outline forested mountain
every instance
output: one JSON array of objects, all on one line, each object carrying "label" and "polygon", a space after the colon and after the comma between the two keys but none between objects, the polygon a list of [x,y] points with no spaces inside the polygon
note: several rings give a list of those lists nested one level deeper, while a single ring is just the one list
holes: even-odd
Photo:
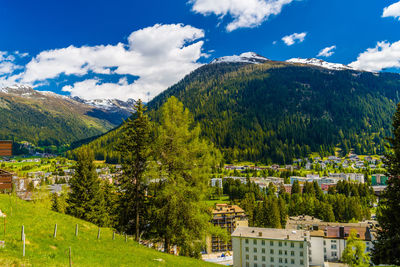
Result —
[{"label": "forested mountain", "polygon": [[99,135],[104,133],[118,125],[130,115],[129,109],[111,105],[105,106],[105,104],[96,106],[96,103],[90,104],[53,93],[37,91],[27,86],[14,86],[0,89],[0,139],[8,139],[18,141],[28,141],[38,146],[59,145],[63,145],[86,138]]},{"label": "forested mountain", "polygon": [[[384,137],[390,135],[390,125],[395,106],[399,102],[400,74],[362,72],[346,68],[322,67],[331,65],[318,62],[321,66],[291,62],[279,62],[266,60],[254,63],[243,60],[221,60],[205,65],[194,71],[179,82],[149,102],[148,107],[152,118],[157,119],[159,107],[171,96],[177,97],[195,115],[195,120],[201,124],[203,135],[208,137],[223,151],[227,161],[238,160],[247,160],[268,163],[274,162],[289,163],[294,158],[307,156],[312,152],[327,154],[333,153],[335,147],[340,147],[343,154],[347,154],[352,147],[357,154],[381,154],[384,150]],[[118,137],[118,133],[114,131],[89,144],[95,149],[98,156],[107,154],[106,150],[111,151],[113,141]]]}]

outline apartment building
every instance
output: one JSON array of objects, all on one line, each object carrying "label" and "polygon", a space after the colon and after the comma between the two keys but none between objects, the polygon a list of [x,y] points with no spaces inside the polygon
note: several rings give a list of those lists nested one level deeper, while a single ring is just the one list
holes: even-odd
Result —
[{"label": "apartment building", "polygon": [[[248,218],[243,209],[236,205],[222,204],[217,204],[212,212],[213,217],[211,222],[215,225],[227,230],[231,234],[238,226],[247,227],[248,225]],[[232,251],[232,243],[230,242],[227,243],[215,236],[212,236],[208,241],[207,252],[215,252]]]},{"label": "apartment building", "polygon": [[247,227],[239,227],[232,233],[233,261],[234,267],[280,267],[296,267],[309,266],[310,236],[309,231],[265,228]]},{"label": "apartment building", "polygon": [[369,227],[336,226],[327,226],[322,228],[322,230],[314,231],[310,232],[311,239],[312,256],[312,263],[314,264],[318,263],[318,265],[323,264],[324,261],[337,261],[341,259],[342,255],[347,243],[346,241],[350,234],[351,229],[357,231],[357,236],[361,241],[365,242],[366,247],[365,252],[370,252],[373,247],[373,243],[374,237]]}]

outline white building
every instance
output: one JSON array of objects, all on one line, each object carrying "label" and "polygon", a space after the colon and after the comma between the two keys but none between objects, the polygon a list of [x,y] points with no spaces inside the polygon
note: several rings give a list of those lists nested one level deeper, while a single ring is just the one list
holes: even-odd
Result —
[{"label": "white building", "polygon": [[217,187],[221,188],[223,187],[222,178],[212,178],[211,181],[211,187]]},{"label": "white building", "polygon": [[[374,238],[368,226],[351,226],[345,223],[345,226],[319,226],[319,230],[311,230],[275,229],[268,228],[238,227],[232,234],[233,263],[235,267],[243,266],[250,267],[262,267],[321,266],[325,266],[323,262],[330,261],[337,261],[341,259],[344,250],[346,246],[346,241],[352,230],[356,230],[358,238],[366,244],[365,252],[370,252],[373,247],[373,242]],[[322,221],[321,224],[327,224]]]},{"label": "white building", "polygon": [[266,267],[279,266],[296,267],[309,266],[309,256],[310,236],[308,231],[298,230],[264,228],[246,227],[238,227],[232,234],[233,262],[234,267]]}]

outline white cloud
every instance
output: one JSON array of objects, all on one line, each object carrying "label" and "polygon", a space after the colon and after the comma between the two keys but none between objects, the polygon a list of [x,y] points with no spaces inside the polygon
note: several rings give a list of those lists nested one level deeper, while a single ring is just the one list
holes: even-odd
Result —
[{"label": "white cloud", "polygon": [[15,56],[6,51],[0,51],[0,84],[3,85],[9,85],[13,84],[18,76],[14,75],[12,75],[15,71],[20,69],[24,67],[15,63]]},{"label": "white cloud", "polygon": [[284,36],[282,39],[282,40],[286,45],[290,46],[294,44],[298,41],[298,43],[299,43],[303,42],[307,34],[306,32],[301,32],[303,33],[294,33],[290,35]]},{"label": "white cloud", "polygon": [[382,17],[390,17],[399,18],[400,21],[400,1],[389,6],[384,8],[383,12]]},{"label": "white cloud", "polygon": [[319,52],[317,56],[318,57],[329,57],[333,55],[334,53],[334,51],[332,50],[336,49],[336,47],[334,44],[333,46],[327,47],[319,51]]},{"label": "white cloud", "polygon": [[123,99],[132,98],[137,99],[149,94],[151,98],[155,96],[178,81],[191,71],[202,65],[196,62],[203,55],[202,48],[204,42],[198,40],[204,37],[204,31],[188,25],[177,24],[163,25],[158,24],[133,32],[128,38],[128,44],[119,43],[115,45],[105,45],[77,47],[73,46],[41,52],[26,65],[26,69],[22,76],[21,82],[32,84],[41,81],[58,77],[62,74],[68,75],[83,76],[90,72],[96,74],[108,74],[133,75],[139,78],[130,84],[126,79],[122,79],[117,83],[104,83],[98,78],[92,78],[66,86],[62,89],[69,92],[74,96],[79,96],[87,99],[104,98],[116,98]]},{"label": "white cloud", "polygon": [[356,69],[371,71],[380,71],[387,68],[396,68],[400,67],[400,41],[395,42],[391,44],[387,41],[377,42],[377,46],[373,48],[369,48],[358,56],[357,60],[348,65]]},{"label": "white cloud", "polygon": [[227,25],[226,29],[230,32],[239,28],[247,28],[256,27],[260,25],[272,15],[278,15],[281,11],[283,6],[289,4],[295,0],[190,0],[189,3],[193,5],[192,11],[204,15],[214,14],[222,18],[229,14],[234,20]]}]

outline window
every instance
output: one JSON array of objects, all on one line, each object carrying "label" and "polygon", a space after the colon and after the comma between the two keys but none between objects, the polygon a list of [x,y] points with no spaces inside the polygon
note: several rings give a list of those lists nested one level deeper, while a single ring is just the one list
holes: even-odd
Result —
[{"label": "window", "polygon": [[262,264],[262,267],[266,267],[266,265],[264,264]]},{"label": "window", "polygon": [[291,264],[294,264],[295,262],[295,260],[293,259],[291,259]]},{"label": "window", "polygon": [[324,252],[326,253],[326,248],[324,248]]},{"label": "window", "polygon": [[285,263],[287,263],[287,258],[285,258]]},{"label": "window", "polygon": [[272,256],[270,259],[270,262],[274,262],[274,258]]},{"label": "window", "polygon": [[257,255],[254,255],[254,261],[257,261]]},{"label": "window", "polygon": [[255,254],[257,252],[257,248],[255,248],[253,250]]},{"label": "window", "polygon": [[274,242],[272,241],[270,241],[270,246],[273,246],[274,244]]},{"label": "window", "polygon": [[300,256],[303,257],[303,251],[300,251]]},{"label": "window", "polygon": [[303,243],[300,243],[300,248],[303,248]]},{"label": "window", "polygon": [[255,264],[252,266],[257,267],[257,263],[253,263]]},{"label": "window", "polygon": [[274,250],[272,249],[270,249],[270,254],[274,254]]},{"label": "window", "polygon": [[282,246],[282,242],[280,240],[279,242],[279,246],[281,247]]},{"label": "window", "polygon": [[331,251],[331,256],[334,257],[338,256],[337,255],[337,252],[333,251],[332,253]]},{"label": "window", "polygon": [[282,255],[282,250],[279,250],[279,255]]},{"label": "window", "polygon": [[254,246],[255,245],[257,245],[257,240],[255,238],[253,241]]},{"label": "window", "polygon": [[248,244],[249,242],[249,240],[247,239],[245,239],[245,244]]},{"label": "window", "polygon": [[331,240],[331,243],[336,243],[338,241],[334,240]]},{"label": "window", "polygon": [[246,260],[249,260],[249,256],[250,255],[246,254]]},{"label": "window", "polygon": [[301,259],[300,261],[300,265],[304,265],[304,260]]},{"label": "window", "polygon": [[337,249],[337,248],[336,244],[332,244],[331,247],[331,249]]},{"label": "window", "polygon": [[262,256],[262,261],[265,262],[266,261],[266,257],[264,256]]},{"label": "window", "polygon": [[291,248],[294,248],[294,244],[295,243],[291,242]]},{"label": "window", "polygon": [[265,248],[262,248],[262,253],[265,253]]},{"label": "window", "polygon": [[249,267],[250,266],[248,262],[246,262],[246,267]]},{"label": "window", "polygon": [[265,240],[262,240],[262,245],[265,245]]},{"label": "window", "polygon": [[287,255],[287,251],[286,250],[284,254]]},{"label": "window", "polygon": [[324,239],[323,243],[324,247],[326,245],[326,241]]},{"label": "window", "polygon": [[293,251],[291,251],[291,256],[294,256],[295,254],[295,252]]},{"label": "window", "polygon": [[279,257],[279,263],[282,263],[283,262],[281,257],[280,259]]},{"label": "window", "polygon": [[245,251],[248,252],[249,252],[249,247],[245,247]]}]

